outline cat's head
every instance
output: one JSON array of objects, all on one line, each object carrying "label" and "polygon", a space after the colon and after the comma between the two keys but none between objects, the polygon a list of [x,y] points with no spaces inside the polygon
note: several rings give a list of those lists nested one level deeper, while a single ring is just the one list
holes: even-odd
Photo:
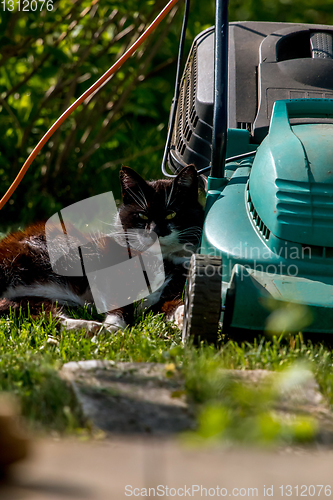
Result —
[{"label": "cat's head", "polygon": [[192,244],[194,248],[198,245],[202,228],[204,216],[203,208],[198,201],[198,174],[193,164],[183,168],[174,179],[168,180],[145,181],[138,173],[128,167],[121,167],[120,178],[122,190],[123,203],[119,211],[119,217],[124,229],[140,229],[140,238],[144,240],[147,245],[154,232],[159,237],[162,253],[165,258],[174,253],[181,253],[185,244]]}]

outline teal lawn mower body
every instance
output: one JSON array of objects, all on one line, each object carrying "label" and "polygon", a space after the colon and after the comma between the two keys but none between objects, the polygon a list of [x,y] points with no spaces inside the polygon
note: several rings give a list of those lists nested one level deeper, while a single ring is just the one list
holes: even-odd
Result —
[{"label": "teal lawn mower body", "polygon": [[[192,256],[185,295],[183,341],[190,337],[216,341],[219,321],[226,331],[264,331],[271,311],[292,303],[303,305],[307,320],[299,327],[316,334],[333,333],[333,29],[329,26],[297,25],[278,23],[230,23],[228,35],[225,3],[217,1],[216,25],[223,38],[214,40],[214,27],[201,33],[194,41],[184,74],[168,160],[170,168],[176,173],[187,163],[194,163],[201,174],[210,169],[210,175],[204,179],[206,187],[206,215],[199,254]],[[216,103],[217,96],[225,88],[221,104]],[[226,121],[224,132],[220,122]]]},{"label": "teal lawn mower body", "polygon": [[297,116],[326,116],[333,112],[333,100],[304,100],[277,101],[274,106],[269,133],[260,146],[254,158],[245,159],[238,165],[232,165],[235,169],[226,185],[213,189],[216,179],[208,179],[207,197],[210,208],[207,212],[200,253],[222,257],[223,266],[222,279],[222,305],[231,308],[228,327],[264,330],[272,300],[279,302],[293,302],[306,305],[311,311],[312,320],[307,331],[327,333],[333,330],[333,124],[302,124],[290,126],[290,118]]}]

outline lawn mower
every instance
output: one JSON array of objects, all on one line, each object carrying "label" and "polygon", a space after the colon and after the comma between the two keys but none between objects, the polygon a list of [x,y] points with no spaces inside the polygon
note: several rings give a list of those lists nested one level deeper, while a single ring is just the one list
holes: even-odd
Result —
[{"label": "lawn mower", "polygon": [[183,335],[184,342],[190,338],[216,342],[219,323],[223,325],[222,331],[263,331],[271,311],[291,303],[304,305],[310,314],[305,331],[315,334],[333,334],[333,28],[329,26],[262,22],[228,22],[227,0],[216,0],[215,26],[200,33],[193,42],[170,117],[169,136],[165,152],[170,170],[175,174],[188,164],[194,163],[200,175],[206,174],[206,212],[200,249],[191,258],[184,299],[185,304]]}]

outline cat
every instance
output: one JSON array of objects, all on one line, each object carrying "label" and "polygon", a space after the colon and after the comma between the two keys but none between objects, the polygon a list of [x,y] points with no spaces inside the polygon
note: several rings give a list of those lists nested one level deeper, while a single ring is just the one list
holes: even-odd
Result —
[{"label": "cat", "polygon": [[[136,172],[127,166],[120,169],[120,180],[122,192],[122,202],[113,227],[98,247],[100,252],[105,252],[109,244],[115,240],[121,244],[119,234],[139,230],[140,238],[131,241],[132,249],[139,254],[143,247],[147,245],[154,233],[158,236],[163,259],[165,278],[164,283],[143,301],[144,306],[156,313],[165,313],[167,319],[175,320],[181,326],[183,309],[182,302],[182,294],[186,278],[186,267],[192,254],[196,249],[200,240],[204,217],[203,209],[198,200],[198,175],[194,166],[190,165],[183,168],[174,179],[146,181]],[[70,318],[66,312],[66,306],[83,306],[93,303],[93,297],[86,277],[63,276],[55,273],[52,268],[48,251],[44,223],[37,223],[24,230],[7,235],[0,243],[0,315],[8,315],[11,310],[28,310],[33,318],[43,310],[57,317],[60,325],[69,330],[85,329],[88,336],[104,331],[115,332],[124,328],[133,321],[136,308],[132,305],[107,312],[103,322]]]}]

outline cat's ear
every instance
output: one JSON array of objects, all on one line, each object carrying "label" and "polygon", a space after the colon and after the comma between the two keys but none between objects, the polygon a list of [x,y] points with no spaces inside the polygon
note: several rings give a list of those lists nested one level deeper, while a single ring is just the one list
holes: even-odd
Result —
[{"label": "cat's ear", "polygon": [[146,182],[139,174],[129,167],[123,166],[120,171],[119,175],[121,184],[123,201],[125,203],[133,201],[133,196],[132,198],[131,192],[136,191],[139,187],[143,190],[147,189],[148,186]]},{"label": "cat's ear", "polygon": [[174,180],[175,187],[184,192],[186,189],[189,194],[197,198],[198,196],[198,175],[195,166],[192,164],[187,166],[182,169]]}]

